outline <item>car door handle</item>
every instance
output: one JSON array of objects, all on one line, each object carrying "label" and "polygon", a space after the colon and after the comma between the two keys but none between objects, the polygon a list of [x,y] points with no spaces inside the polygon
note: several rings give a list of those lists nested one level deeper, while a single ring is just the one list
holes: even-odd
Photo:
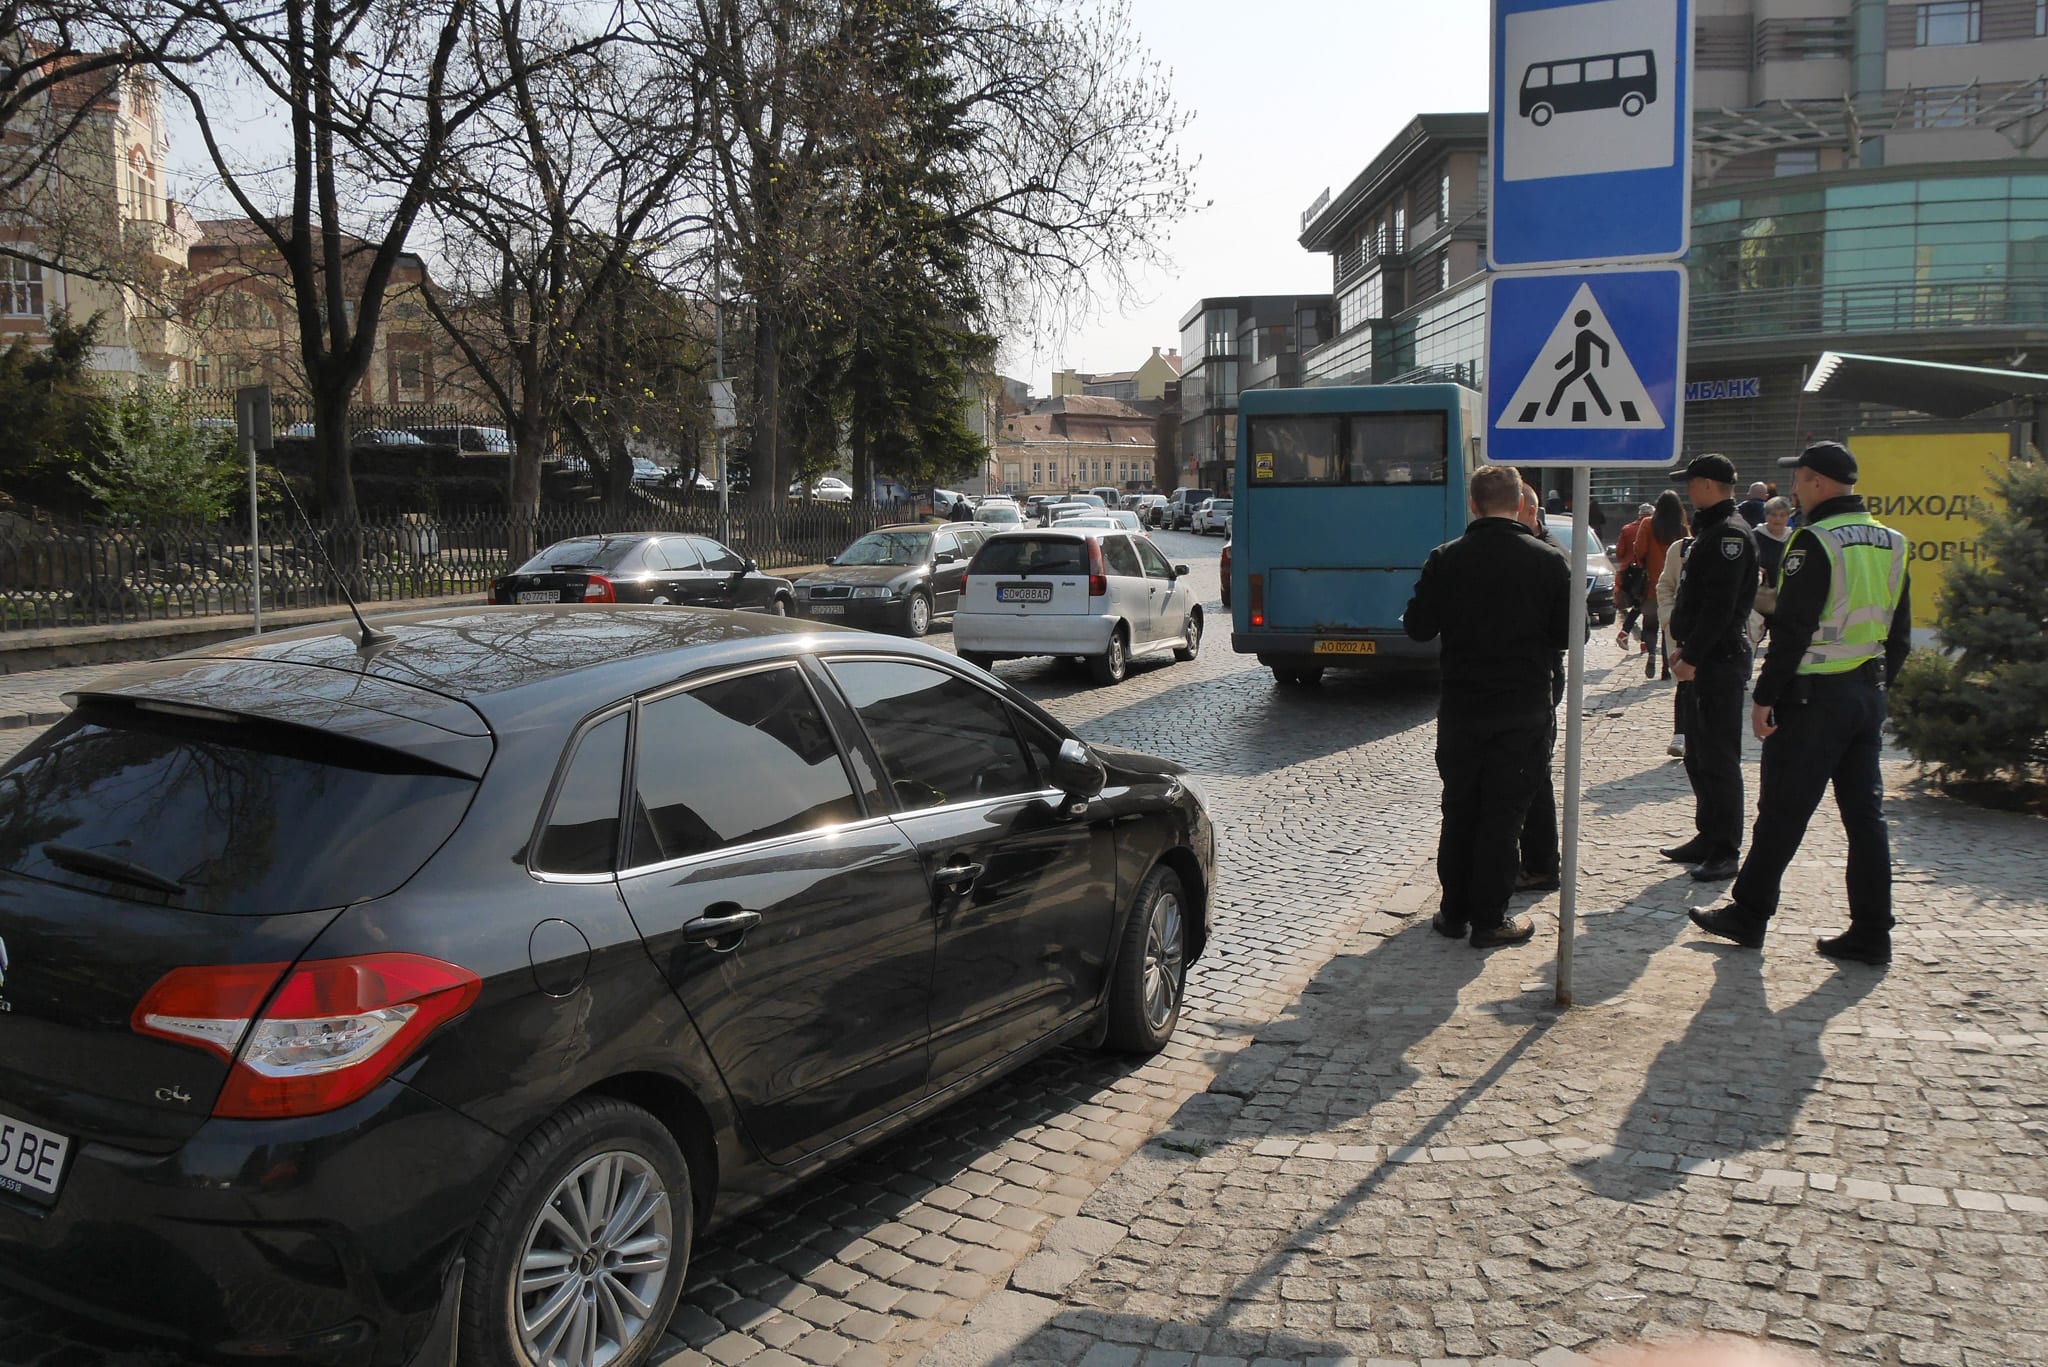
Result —
[{"label": "car door handle", "polygon": [[942,867],[933,877],[934,886],[943,892],[954,893],[961,892],[972,886],[985,870],[981,863],[963,862]]},{"label": "car door handle", "polygon": [[687,942],[700,943],[741,936],[760,924],[763,918],[760,912],[741,908],[729,903],[721,903],[709,908],[706,913],[684,924],[681,929],[682,936]]}]

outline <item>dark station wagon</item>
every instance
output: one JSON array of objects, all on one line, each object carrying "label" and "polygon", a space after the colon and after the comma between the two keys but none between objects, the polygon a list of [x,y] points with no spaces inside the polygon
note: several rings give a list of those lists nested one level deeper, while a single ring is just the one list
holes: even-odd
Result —
[{"label": "dark station wagon", "polygon": [[755,615],[681,608],[481,607],[382,618],[383,641],[327,625],[234,642],[117,673],[76,694],[72,712],[0,771],[0,1119],[11,1160],[0,1183],[0,1281],[110,1331],[213,1361],[636,1367],[656,1348],[701,1232],[1060,1044],[1157,1051],[1175,1029],[1187,970],[1208,939],[1214,837],[1198,788],[1173,762],[1085,744],[1001,681],[921,644]]}]

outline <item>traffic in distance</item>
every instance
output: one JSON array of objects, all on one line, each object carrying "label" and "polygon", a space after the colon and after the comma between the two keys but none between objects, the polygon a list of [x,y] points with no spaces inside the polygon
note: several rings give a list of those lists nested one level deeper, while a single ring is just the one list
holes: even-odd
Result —
[{"label": "traffic in distance", "polygon": [[[15,1156],[0,1187],[0,1277],[46,1302],[198,1356],[346,1364],[418,1361],[636,1367],[663,1334],[702,1233],[1054,1047],[1077,1043],[1148,1054],[1171,1038],[1216,895],[1216,836],[1197,778],[1166,759],[1087,744],[992,672],[1007,660],[1054,656],[1112,687],[1144,656],[1198,657],[1208,609],[1152,530],[1221,534],[1241,602],[1289,604],[1286,573],[1359,571],[1329,545],[1238,528],[1239,517],[1301,516],[1270,501],[1322,478],[1346,497],[1386,494],[1329,461],[1362,443],[1448,526],[1450,415],[1330,410],[1339,447],[1289,435],[1283,485],[1138,497],[1101,489],[1026,504],[995,498],[860,535],[822,566],[786,579],[704,535],[620,532],[557,541],[491,584],[483,604],[252,637],[113,672],[72,696],[70,713],[0,771],[0,941],[6,948],[0,1135]],[[1364,503],[1341,511],[1359,525],[1397,530],[1415,511]],[[955,655],[916,640],[950,621]]]}]

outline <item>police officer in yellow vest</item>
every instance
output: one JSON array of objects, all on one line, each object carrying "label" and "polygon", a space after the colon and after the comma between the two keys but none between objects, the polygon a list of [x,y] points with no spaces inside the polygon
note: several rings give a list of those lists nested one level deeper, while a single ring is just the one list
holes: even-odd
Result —
[{"label": "police officer in yellow vest", "polygon": [[1813,443],[1791,465],[1802,525],[1786,547],[1767,655],[1753,691],[1752,730],[1764,742],[1757,821],[1728,905],[1689,913],[1700,928],[1747,947],[1761,947],[1769,919],[1778,909],[1781,880],[1830,781],[1848,839],[1847,886],[1851,924],[1846,933],[1816,942],[1820,954],[1870,965],[1888,963],[1893,922],[1888,831],[1882,811],[1881,730],[1885,717],[1885,680],[1896,676],[1910,646],[1910,600],[1906,538],[1872,519],[1853,489],[1859,474],[1853,454],[1838,442]]}]

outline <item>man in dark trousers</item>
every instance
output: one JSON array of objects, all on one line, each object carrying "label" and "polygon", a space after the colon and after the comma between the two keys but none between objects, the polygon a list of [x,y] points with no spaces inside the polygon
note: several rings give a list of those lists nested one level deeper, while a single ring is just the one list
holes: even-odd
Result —
[{"label": "man in dark trousers", "polygon": [[1747,626],[1758,586],[1758,554],[1750,528],[1739,514],[1732,494],[1737,472],[1725,456],[1711,453],[1694,458],[1680,473],[1695,512],[1692,547],[1684,558],[1668,630],[1677,648],[1672,658],[1673,677],[1688,684],[1680,730],[1686,738],[1684,766],[1695,797],[1695,835],[1685,843],[1662,851],[1666,858],[1693,865],[1693,878],[1717,882],[1737,876],[1744,811],[1741,742],[1745,692],[1752,666]]},{"label": "man in dark trousers", "polygon": [[1870,965],[1889,963],[1893,921],[1888,833],[1882,810],[1881,731],[1885,716],[1885,680],[1895,677],[1910,648],[1910,593],[1905,536],[1874,521],[1853,489],[1859,473],[1852,453],[1838,442],[1812,444],[1794,461],[1794,489],[1803,525],[1787,544],[1767,654],[1753,691],[1752,730],[1764,742],[1758,812],[1750,847],[1726,906],[1688,913],[1700,928],[1749,948],[1760,947],[1779,902],[1781,880],[1830,781],[1848,840],[1847,887],[1851,923],[1847,933],[1816,941],[1821,955]]},{"label": "man in dark trousers", "polygon": [[1435,757],[1444,786],[1438,861],[1443,906],[1432,922],[1438,932],[1482,949],[1527,942],[1536,928],[1528,917],[1508,919],[1505,912],[1520,866],[1519,839],[1527,811],[1548,770],[1552,725],[1551,686],[1559,655],[1567,649],[1572,585],[1569,562],[1516,519],[1523,484],[1515,468],[1489,465],[1472,474],[1469,492],[1474,520],[1461,538],[1434,549],[1426,560],[1403,619],[1406,633],[1418,642],[1442,638],[1440,706]]}]

